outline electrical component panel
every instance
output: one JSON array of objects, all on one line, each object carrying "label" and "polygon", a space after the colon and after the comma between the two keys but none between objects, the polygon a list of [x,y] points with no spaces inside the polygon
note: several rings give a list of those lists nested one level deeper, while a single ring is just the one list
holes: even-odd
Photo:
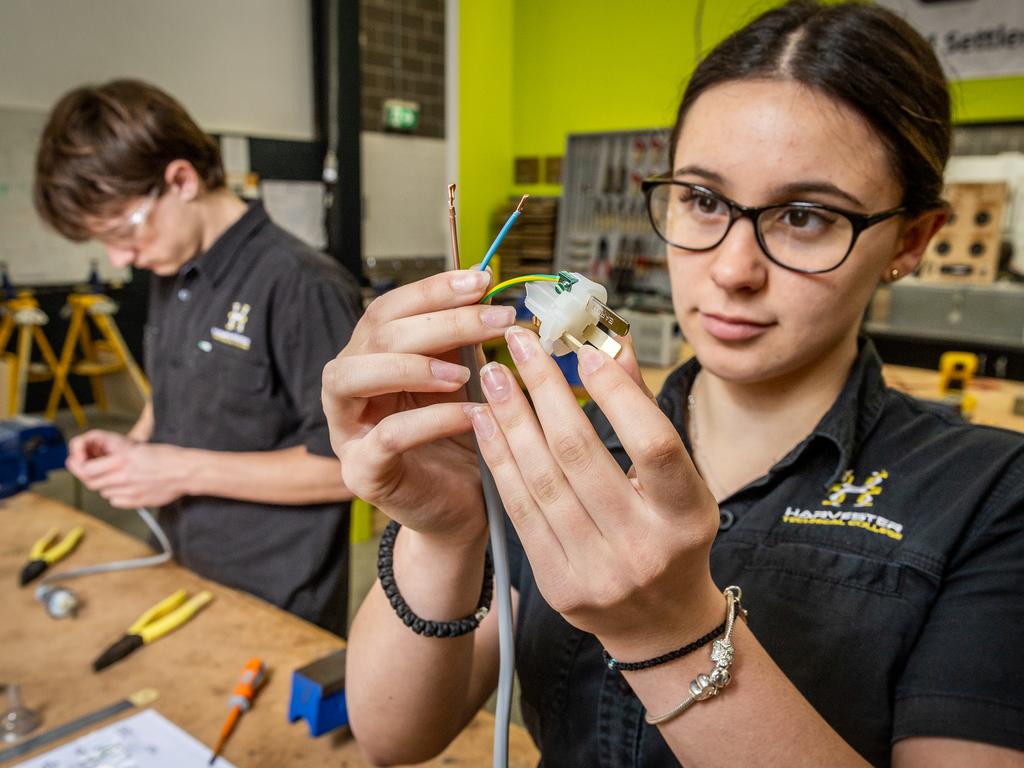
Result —
[{"label": "electrical component panel", "polygon": [[558,216],[555,269],[580,273],[607,287],[611,306],[628,305],[652,310],[671,311],[670,287],[666,269],[666,246],[655,233],[648,218],[645,201],[640,186],[643,179],[669,171],[669,129],[648,130],[569,135],[563,166],[563,194]]},{"label": "electrical component panel", "polygon": [[944,193],[952,212],[950,218],[930,243],[918,274],[925,282],[987,284],[995,281],[998,272],[1004,214],[1009,190],[1005,182],[983,183],[953,183],[947,185]]}]

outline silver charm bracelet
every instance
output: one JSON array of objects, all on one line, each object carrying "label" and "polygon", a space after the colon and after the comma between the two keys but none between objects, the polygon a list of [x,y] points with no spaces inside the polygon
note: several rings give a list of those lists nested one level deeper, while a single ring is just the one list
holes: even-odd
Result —
[{"label": "silver charm bracelet", "polygon": [[723,637],[713,642],[710,656],[715,665],[709,673],[698,675],[689,685],[689,696],[679,704],[669,711],[656,717],[645,715],[645,721],[651,725],[657,725],[675,718],[696,703],[713,697],[730,684],[732,678],[730,669],[734,659],[734,647],[732,643],[732,635],[736,614],[746,617],[746,612],[740,605],[742,593],[738,586],[729,586],[723,592],[727,603],[726,626]]}]

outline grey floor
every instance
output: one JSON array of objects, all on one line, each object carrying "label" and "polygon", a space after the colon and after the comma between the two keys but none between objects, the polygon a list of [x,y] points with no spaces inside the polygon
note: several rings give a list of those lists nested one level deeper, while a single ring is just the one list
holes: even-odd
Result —
[{"label": "grey floor", "polygon": [[[53,472],[45,482],[34,485],[31,490],[73,506],[141,539],[147,538],[148,529],[134,510],[122,510],[111,507],[100,495],[85,488],[67,471]],[[376,578],[376,561],[379,537],[375,535],[372,539],[351,545],[351,554],[349,605],[349,623]],[[89,423],[87,428],[104,429],[124,433],[133,425],[134,419],[126,416],[99,412],[93,408],[85,408]],[[61,411],[55,420],[67,439],[84,431],[76,425],[69,412]],[[522,720],[519,708],[518,685],[513,704],[513,721],[521,725]],[[494,712],[494,696],[485,707],[490,711]]]}]

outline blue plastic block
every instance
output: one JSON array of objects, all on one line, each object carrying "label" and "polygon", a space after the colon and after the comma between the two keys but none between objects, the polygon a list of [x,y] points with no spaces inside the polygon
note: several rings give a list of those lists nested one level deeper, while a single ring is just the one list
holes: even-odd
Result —
[{"label": "blue plastic block", "polygon": [[341,650],[293,672],[289,714],[289,722],[305,719],[308,724],[311,736],[316,737],[348,723],[344,686],[345,651]]}]

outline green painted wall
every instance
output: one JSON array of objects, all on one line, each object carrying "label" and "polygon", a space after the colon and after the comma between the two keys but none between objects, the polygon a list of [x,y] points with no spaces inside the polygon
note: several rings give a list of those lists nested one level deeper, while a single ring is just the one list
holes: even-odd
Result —
[{"label": "green painted wall", "polygon": [[[696,64],[696,0],[644,0],[640,3],[606,0],[517,0],[514,31],[513,151],[517,155],[562,155],[567,133],[671,126],[686,81]],[[724,3],[709,0],[705,3],[700,32],[701,49],[707,50],[733,30],[775,3],[765,0]],[[523,190],[558,194],[558,187],[537,187]]]},{"label": "green painted wall", "polygon": [[481,260],[494,233],[490,232],[490,216],[511,191],[513,177],[513,146],[512,95],[514,86],[512,74],[513,54],[513,0],[461,0],[459,23],[460,64],[459,101],[459,149],[457,189],[460,237],[460,254],[465,267]]},{"label": "green painted wall", "polygon": [[[461,0],[460,178],[477,187],[478,199],[463,198],[463,250],[481,254],[488,244],[490,212],[511,193],[559,194],[559,187],[551,185],[516,186],[512,182],[513,157],[562,155],[568,133],[670,126],[686,80],[696,63],[697,0]],[[956,120],[966,122],[1024,119],[1024,78],[962,82],[952,85]],[[777,4],[779,0],[706,0],[699,30],[701,48],[705,51],[750,19]]]},{"label": "green painted wall", "polygon": [[965,81],[953,83],[951,89],[954,106],[954,120],[962,123],[1007,121],[1024,119],[1024,77]]}]

